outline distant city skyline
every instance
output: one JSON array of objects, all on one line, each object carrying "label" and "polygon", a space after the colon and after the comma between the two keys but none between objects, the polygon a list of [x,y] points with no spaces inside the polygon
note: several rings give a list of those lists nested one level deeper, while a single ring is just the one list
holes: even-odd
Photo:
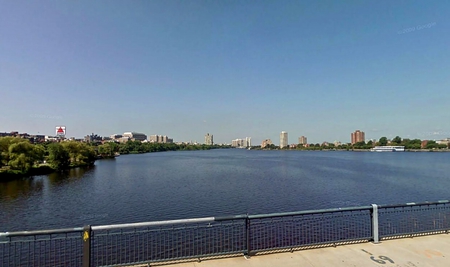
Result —
[{"label": "distant city skyline", "polygon": [[349,133],[357,129],[364,131],[366,140],[395,137],[437,140],[450,137],[449,103],[450,35],[450,1],[311,1],[177,1],[173,0],[129,1],[53,1],[37,1],[1,1],[0,18],[0,131],[16,131],[34,134],[54,135],[55,126],[63,125],[67,127],[66,137],[82,137],[93,132],[102,136],[134,131],[149,135],[164,133],[175,141],[196,141],[203,144],[205,133],[214,133],[214,143],[229,143],[238,137],[251,136],[253,144],[260,144],[268,138],[278,145],[280,130],[288,132],[294,144],[300,136],[308,136],[308,143],[351,142]]},{"label": "distant city skyline", "polygon": [[[390,140],[399,135],[393,135],[389,137],[385,135],[381,135],[373,138],[365,138],[365,131],[356,130],[355,132],[352,132],[349,140],[322,140],[318,142],[309,142],[307,136],[299,136],[297,142],[289,142],[287,137],[288,133],[286,131],[282,131],[279,135],[280,141],[279,145],[284,144],[283,146],[288,146],[292,144],[307,144],[336,143],[344,143],[354,144],[362,141],[367,142],[370,140],[378,141],[380,138],[385,137]],[[147,140],[151,142],[164,143],[178,142],[199,143],[201,139],[185,139],[175,140],[165,135],[149,135],[135,131],[129,131],[122,134],[114,134],[104,135],[93,132],[91,134],[97,134],[101,137],[107,137],[118,140],[123,137],[131,140]],[[234,141],[237,144],[245,144],[245,146],[251,146],[252,137],[247,137],[244,139],[234,139],[228,142],[214,142],[213,135],[208,133],[204,137],[204,144],[212,145],[213,144],[233,144]],[[0,133],[4,133],[17,132],[22,134],[26,133],[32,135],[43,135],[51,137],[56,137],[59,135],[54,132],[53,134],[37,133],[30,131],[20,131],[0,130]],[[403,139],[407,138],[408,139],[435,140],[440,140],[449,139],[450,137],[430,138],[426,138],[403,136],[399,136]],[[71,134],[62,136],[68,139],[81,139],[87,135],[79,136],[72,136]],[[272,144],[271,139],[267,138],[257,143],[266,144]],[[139,135],[139,138],[134,138],[133,134]],[[61,127],[57,126],[57,131]],[[66,130],[64,126],[64,133]],[[437,137],[437,134],[433,135]]]}]

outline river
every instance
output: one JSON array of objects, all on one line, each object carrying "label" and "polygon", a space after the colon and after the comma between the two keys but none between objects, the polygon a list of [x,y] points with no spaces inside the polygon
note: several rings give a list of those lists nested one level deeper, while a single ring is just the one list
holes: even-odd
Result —
[{"label": "river", "polygon": [[32,179],[0,183],[0,232],[75,227],[86,225],[95,225],[229,215],[270,213],[379,204],[433,201],[450,198],[450,153],[428,153],[400,152],[394,153],[318,151],[264,151],[236,149],[222,149],[224,150],[163,152],[134,155],[124,155],[111,160],[100,160],[90,169],[74,169],[62,174],[58,173],[42,176],[37,176]]}]

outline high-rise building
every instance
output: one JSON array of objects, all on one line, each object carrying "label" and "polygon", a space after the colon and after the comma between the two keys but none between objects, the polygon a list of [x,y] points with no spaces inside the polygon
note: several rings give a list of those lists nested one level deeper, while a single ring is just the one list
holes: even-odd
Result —
[{"label": "high-rise building", "polygon": [[214,144],[213,139],[213,137],[212,133],[211,136],[208,132],[205,136],[205,142],[203,142],[207,145],[212,145]]},{"label": "high-rise building", "polygon": [[243,147],[244,145],[244,140],[242,139],[235,139],[233,140],[232,141],[232,147]]},{"label": "high-rise building", "polygon": [[282,148],[288,146],[288,133],[284,131],[283,130],[280,134],[280,148]]},{"label": "high-rise building", "polygon": [[359,142],[364,142],[365,140],[365,133],[359,130],[354,131],[356,132],[351,133],[351,143],[352,145]]},{"label": "high-rise building", "polygon": [[251,137],[247,137],[244,139],[236,139],[232,140],[231,146],[234,147],[244,148],[251,147]]},{"label": "high-rise building", "polygon": [[246,137],[246,145],[247,147],[251,147],[251,137]]},{"label": "high-rise building", "polygon": [[305,145],[307,144],[307,137],[303,136],[301,136],[300,138],[299,136],[298,143],[298,144]]}]

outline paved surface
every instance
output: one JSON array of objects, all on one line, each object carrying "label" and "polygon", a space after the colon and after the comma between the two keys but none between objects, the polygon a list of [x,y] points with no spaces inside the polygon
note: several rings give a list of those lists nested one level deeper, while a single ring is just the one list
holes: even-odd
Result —
[{"label": "paved surface", "polygon": [[259,255],[246,259],[242,256],[238,257],[209,260],[205,260],[200,262],[192,262],[164,265],[166,267],[226,267],[230,266],[243,267],[270,267],[274,266],[293,267],[335,267],[339,266],[348,267],[348,266],[357,267],[450,267],[450,234],[435,235],[391,240],[382,241],[378,244],[368,243],[363,243],[305,250],[290,252]]}]

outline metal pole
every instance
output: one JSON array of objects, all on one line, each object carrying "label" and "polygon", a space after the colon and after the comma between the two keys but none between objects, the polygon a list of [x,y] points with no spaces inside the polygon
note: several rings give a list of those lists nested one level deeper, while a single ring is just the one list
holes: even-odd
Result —
[{"label": "metal pole", "polygon": [[246,228],[246,252],[244,254],[246,258],[250,256],[251,246],[251,241],[250,224],[250,218],[247,216],[245,220]]},{"label": "metal pole", "polygon": [[83,252],[82,263],[82,267],[89,267],[91,266],[90,262],[91,250],[91,233],[92,233],[90,224],[88,225],[83,228],[83,232],[82,236],[83,240]]},{"label": "metal pole", "polygon": [[379,243],[379,232],[378,213],[378,207],[376,204],[372,204],[373,209],[372,210],[372,225],[373,243],[375,244]]}]

